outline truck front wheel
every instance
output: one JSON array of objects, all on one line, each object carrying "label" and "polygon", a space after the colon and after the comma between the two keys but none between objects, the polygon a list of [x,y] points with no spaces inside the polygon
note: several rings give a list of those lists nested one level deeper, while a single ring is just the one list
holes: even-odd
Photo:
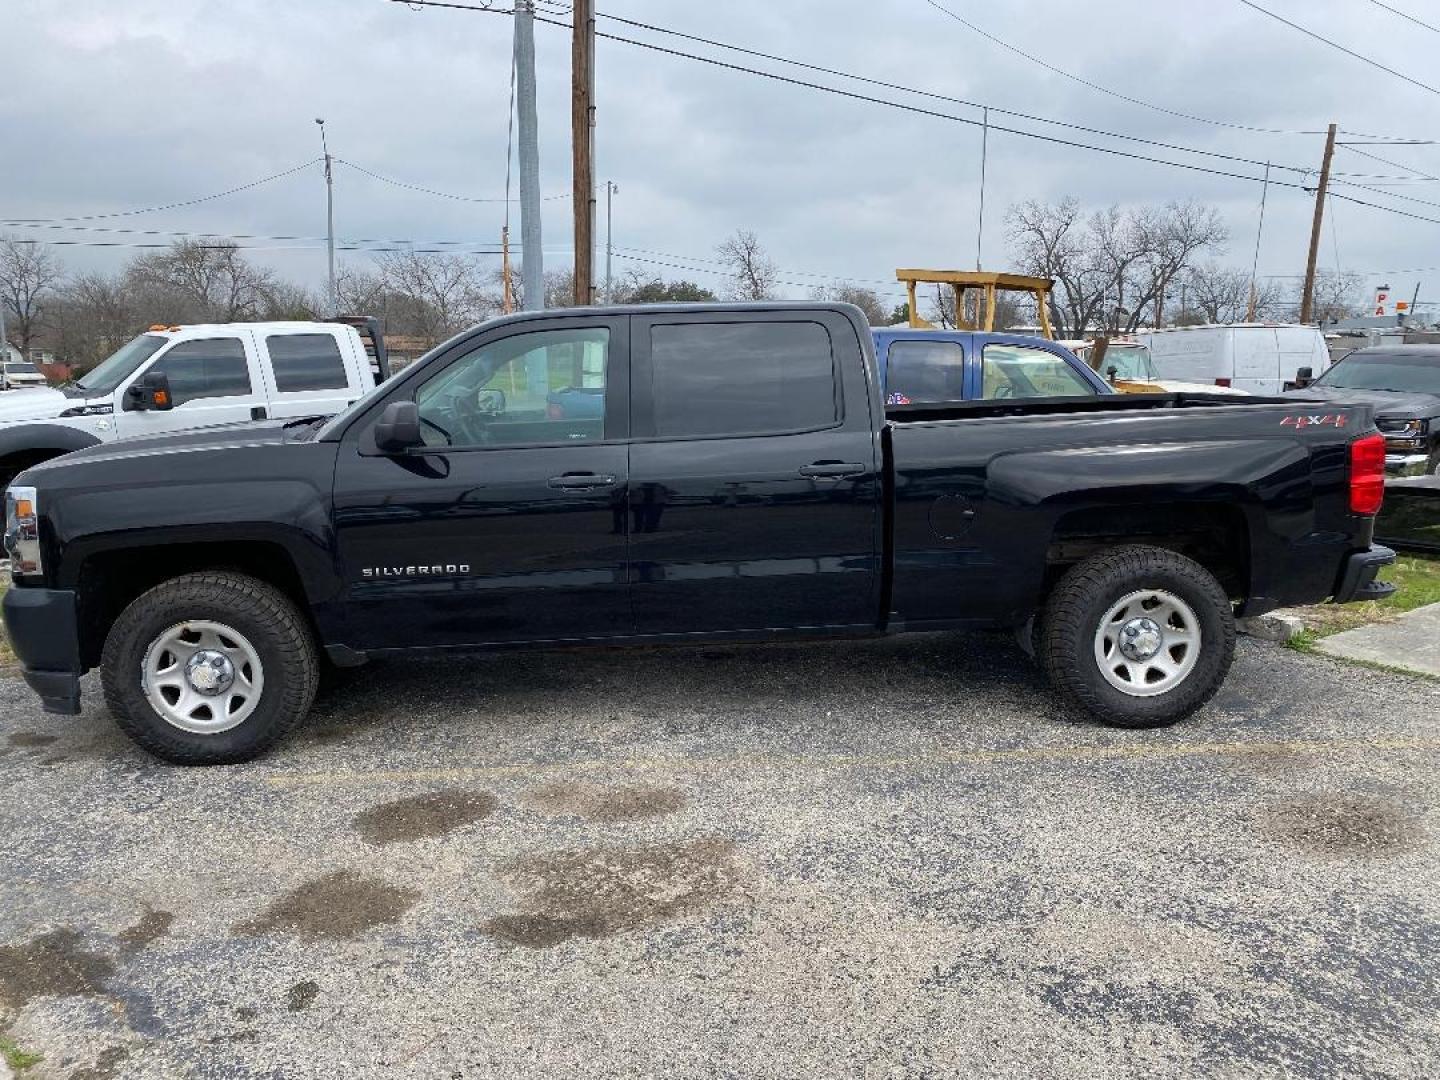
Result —
[{"label": "truck front wheel", "polygon": [[282,592],[255,578],[231,572],[202,572],[178,577],[154,587],[132,602],[111,626],[102,654],[102,681],[106,701],[119,726],[138,744],[161,758],[180,764],[225,764],[249,760],[268,750],[306,715],[315,694],[319,668],[314,641],[303,616]]},{"label": "truck front wheel", "polygon": [[1128,545],[1088,559],[1070,569],[1056,586],[1046,605],[1037,639],[1039,660],[1052,686],[1103,722],[1127,728],[1159,727],[1177,722],[1203,706],[1222,685],[1233,659],[1235,632],[1233,614],[1226,593],[1214,576],[1196,562],[1167,549]]}]

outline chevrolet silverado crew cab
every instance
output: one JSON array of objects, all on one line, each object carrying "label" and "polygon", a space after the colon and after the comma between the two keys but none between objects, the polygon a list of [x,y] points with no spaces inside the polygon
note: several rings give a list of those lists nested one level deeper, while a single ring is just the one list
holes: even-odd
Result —
[{"label": "chevrolet silverado crew cab", "polygon": [[[0,482],[6,483],[25,467],[75,450],[129,437],[247,421],[338,413],[386,375],[386,353],[375,320],[359,317],[341,322],[280,322],[151,327],[73,383],[60,387],[21,388],[0,396]],[[375,359],[368,356],[357,326],[373,341]]]},{"label": "chevrolet silverado crew cab", "polygon": [[[1022,379],[1006,399],[885,407],[870,330],[858,308],[832,303],[562,309],[496,318],[454,338],[329,420],[298,420],[134,438],[80,451],[26,470],[8,490],[6,536],[13,576],[3,615],[26,679],[50,712],[79,713],[81,674],[98,666],[109,712],[136,742],[180,763],[240,762],[270,747],[308,712],[321,664],[356,665],[371,657],[460,648],[812,638],[960,628],[1016,628],[1058,691],[1105,722],[1133,728],[1172,724],[1214,695],[1231,664],[1235,620],[1282,604],[1381,597],[1394,590],[1374,577],[1394,554],[1370,543],[1383,488],[1384,447],[1367,407],[1176,395],[1027,397]],[[598,409],[565,403],[597,397]]]}]

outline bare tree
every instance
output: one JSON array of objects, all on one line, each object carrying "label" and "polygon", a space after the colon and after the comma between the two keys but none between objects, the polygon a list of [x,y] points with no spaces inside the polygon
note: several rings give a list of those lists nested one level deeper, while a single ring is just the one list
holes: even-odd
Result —
[{"label": "bare tree", "polygon": [[224,322],[259,318],[276,283],[272,272],[249,262],[234,242],[178,241],[168,250],[135,258],[126,271],[126,283],[151,309],[151,320],[194,321],[206,320]]},{"label": "bare tree", "polygon": [[1058,328],[1077,337],[1094,327],[1132,331],[1146,320],[1163,321],[1163,300],[1168,285],[1188,269],[1202,253],[1221,250],[1226,238],[1224,226],[1214,209],[1190,202],[1126,210],[1114,206],[1094,212],[1082,220],[1078,202],[1071,197],[1053,205],[1031,201],[1011,207],[1007,215],[1008,232],[1016,260],[1023,272],[1054,279]]},{"label": "bare tree", "polygon": [[1134,297],[1127,329],[1136,330],[1147,307],[1152,313],[1152,323],[1160,327],[1164,322],[1164,299],[1168,286],[1190,267],[1201,253],[1221,253],[1228,238],[1228,232],[1216,209],[1191,201],[1171,202],[1163,208],[1142,208],[1130,217],[1142,255],[1143,272],[1139,278],[1140,292]]},{"label": "bare tree", "polygon": [[53,319],[55,351],[76,370],[83,372],[117,349],[152,321],[139,308],[122,275],[111,277],[98,274],[81,274],[71,279],[56,300]]},{"label": "bare tree", "polygon": [[872,326],[886,325],[890,320],[880,296],[875,290],[850,282],[842,282],[835,285],[813,289],[810,298],[817,300],[848,303],[860,308]]},{"label": "bare tree", "polygon": [[[1357,273],[1321,270],[1317,273],[1313,295],[1312,318],[1322,324],[1330,323],[1364,314],[1367,310],[1362,290],[1364,279]],[[1299,286],[1289,312],[1290,317],[1298,320],[1300,307]]]},{"label": "bare tree", "polygon": [[[1250,273],[1244,269],[1220,266],[1212,262],[1191,269],[1188,276],[1189,294],[1187,302],[1187,321],[1219,324],[1240,322],[1246,319],[1250,306]],[[1283,306],[1281,291],[1269,278],[1256,281],[1256,317],[1260,319],[1274,318],[1280,314]]]},{"label": "bare tree", "polygon": [[760,300],[773,299],[776,294],[778,270],[768,257],[755,234],[746,230],[737,230],[734,235],[718,246],[717,253],[729,269],[731,281],[728,293],[729,298],[740,300]]},{"label": "bare tree", "polygon": [[410,251],[394,251],[381,254],[377,260],[378,273],[389,299],[389,321],[400,331],[439,342],[478,320],[492,307],[476,263],[462,255],[425,253]]},{"label": "bare tree", "polygon": [[52,252],[43,245],[6,236],[0,242],[0,302],[6,309],[6,332],[16,341],[22,354],[28,357],[33,342],[45,324],[50,303],[63,276],[62,266]]},{"label": "bare tree", "polygon": [[1023,273],[1053,279],[1056,285],[1054,304],[1057,329],[1072,336],[1081,336],[1087,328],[1098,322],[1105,302],[1107,276],[1096,263],[1077,199],[1068,198],[1052,205],[1032,200],[1011,207],[1007,213],[1007,232],[1017,266]]}]

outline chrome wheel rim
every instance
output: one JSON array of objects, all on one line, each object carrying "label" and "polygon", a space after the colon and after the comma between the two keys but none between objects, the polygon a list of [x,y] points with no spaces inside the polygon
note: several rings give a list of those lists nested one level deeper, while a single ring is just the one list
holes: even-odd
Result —
[{"label": "chrome wheel rim", "polygon": [[142,660],[141,681],[146,700],[161,718],[178,729],[197,734],[215,734],[232,729],[245,721],[258,706],[264,687],[263,667],[255,648],[244,636],[221,622],[190,620],[168,627],[151,642]]},{"label": "chrome wheel rim", "polygon": [[1130,696],[1151,697],[1171,691],[1188,677],[1198,661],[1202,640],[1199,621],[1194,611],[1183,599],[1165,590],[1145,589],[1129,593],[1112,605],[1101,620],[1094,637],[1094,657],[1104,678],[1112,687]]}]

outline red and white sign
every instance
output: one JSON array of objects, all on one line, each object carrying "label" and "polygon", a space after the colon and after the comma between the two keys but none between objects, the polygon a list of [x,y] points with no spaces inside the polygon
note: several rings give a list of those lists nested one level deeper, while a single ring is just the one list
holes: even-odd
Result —
[{"label": "red and white sign", "polygon": [[1373,314],[1378,317],[1386,316],[1394,313],[1390,299],[1389,286],[1383,285],[1376,288],[1375,301],[1373,307]]}]

